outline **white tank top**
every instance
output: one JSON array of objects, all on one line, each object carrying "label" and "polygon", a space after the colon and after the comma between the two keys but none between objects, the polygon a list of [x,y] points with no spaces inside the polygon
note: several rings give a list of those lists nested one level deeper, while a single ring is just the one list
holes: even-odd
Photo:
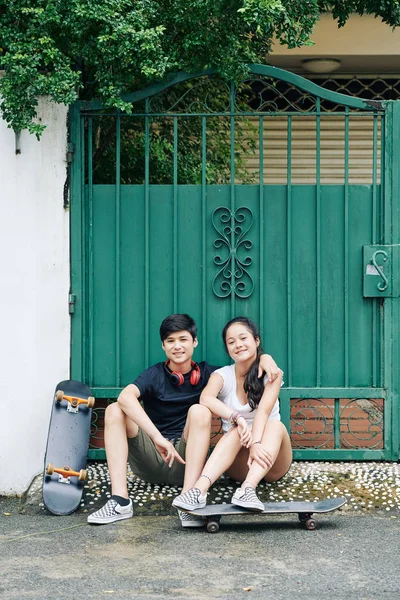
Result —
[{"label": "white tank top", "polygon": [[[251,429],[254,419],[256,415],[257,409],[252,410],[247,402],[244,406],[236,395],[236,383],[235,365],[232,364],[213,371],[222,377],[224,383],[222,388],[218,395],[219,400],[225,403],[233,412],[237,412],[244,417],[250,429]],[[277,399],[273,407],[268,420],[280,420],[279,403],[279,399]],[[227,432],[232,426],[230,422],[222,418],[223,431]]]}]

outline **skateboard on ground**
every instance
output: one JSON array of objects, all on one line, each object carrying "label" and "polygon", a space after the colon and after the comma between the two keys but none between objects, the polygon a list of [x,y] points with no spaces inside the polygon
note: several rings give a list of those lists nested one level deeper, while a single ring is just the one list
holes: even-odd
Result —
[{"label": "skateboard on ground", "polygon": [[317,521],[311,516],[315,513],[327,513],[342,507],[346,502],[345,498],[336,498],[332,499],[327,499],[317,502],[306,502],[302,501],[284,502],[270,502],[264,503],[264,512],[251,511],[231,504],[221,504],[209,505],[201,509],[193,511],[185,510],[190,514],[204,518],[206,528],[209,533],[215,533],[219,531],[219,522],[222,517],[230,515],[243,517],[268,515],[297,513],[300,521],[309,530],[314,530],[317,526]]},{"label": "skateboard on ground", "polygon": [[47,509],[55,515],[69,515],[77,509],[83,494],[84,482],[87,478],[86,465],[89,442],[92,410],[95,400],[89,387],[80,382],[71,380],[64,380],[57,385],[53,399],[45,458],[43,482],[43,502]]}]

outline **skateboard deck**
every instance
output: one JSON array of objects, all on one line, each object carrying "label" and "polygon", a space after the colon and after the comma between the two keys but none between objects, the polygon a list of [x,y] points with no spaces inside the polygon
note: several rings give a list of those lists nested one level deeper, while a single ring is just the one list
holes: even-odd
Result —
[{"label": "skateboard deck", "polygon": [[64,380],[57,385],[52,401],[52,406],[45,457],[43,483],[43,502],[47,509],[55,515],[65,515],[70,514],[76,510],[82,497],[86,472],[87,455],[89,443],[92,409],[94,402],[90,388],[81,382],[70,380]]},{"label": "skateboard deck", "polygon": [[210,505],[194,511],[184,510],[190,514],[203,517],[205,521],[205,525],[209,533],[215,533],[219,531],[219,521],[224,516],[233,515],[242,517],[297,513],[300,521],[308,530],[312,530],[316,529],[317,524],[316,520],[311,516],[315,513],[327,513],[342,507],[346,502],[345,498],[326,499],[316,502],[295,501],[289,502],[270,502],[264,503],[264,511],[260,512],[252,511],[230,504],[220,504]]}]

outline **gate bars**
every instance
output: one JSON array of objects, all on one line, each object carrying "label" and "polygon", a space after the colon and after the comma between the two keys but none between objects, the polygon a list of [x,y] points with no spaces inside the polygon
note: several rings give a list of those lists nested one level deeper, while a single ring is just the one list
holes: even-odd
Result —
[{"label": "gate bars", "polygon": [[[315,98],[315,110],[306,113],[315,120],[316,284],[316,386],[299,388],[294,382],[292,335],[287,338],[287,387],[282,394],[288,401],[282,412],[285,421],[289,423],[291,407],[298,403],[298,398],[319,399],[334,398],[332,451],[301,449],[297,458],[321,458],[321,451],[325,458],[345,457],[397,459],[399,419],[398,410],[398,370],[392,367],[398,364],[398,342],[399,304],[397,298],[385,299],[385,316],[383,320],[383,304],[372,311],[372,343],[371,388],[352,388],[350,378],[349,241],[351,234],[349,222],[350,158],[350,123],[359,116],[372,119],[372,211],[371,244],[398,244],[397,200],[399,190],[400,126],[399,107],[393,102],[378,103],[327,91],[304,79],[276,68],[250,64],[251,73],[259,77],[276,79],[296,86],[306,94]],[[121,372],[121,240],[119,224],[121,217],[121,118],[144,118],[144,220],[145,276],[144,294],[145,362],[150,363],[150,321],[149,316],[150,294],[150,131],[152,119],[167,116],[162,112],[151,112],[150,99],[170,87],[182,82],[213,73],[209,71],[202,74],[190,75],[183,73],[168,81],[125,96],[124,100],[134,103],[144,100],[145,110],[130,117],[114,111],[106,113],[116,121],[115,146],[115,251],[116,255],[115,284],[116,294],[115,361],[116,378],[113,386],[98,386],[94,380],[93,350],[94,324],[92,310],[94,263],[93,242],[93,119],[104,108],[99,102],[80,102],[71,107],[71,139],[75,147],[75,159],[72,166],[71,207],[71,269],[72,291],[77,299],[72,323],[71,364],[72,376],[94,385],[97,397],[115,398],[124,384]],[[207,120],[211,117],[227,117],[230,122],[230,156],[229,257],[225,290],[229,292],[230,314],[235,315],[241,288],[238,280],[253,262],[248,254],[238,269],[238,240],[243,232],[235,217],[242,207],[237,207],[235,170],[235,120],[239,117],[256,118],[258,122],[259,170],[259,273],[257,281],[260,308],[264,305],[265,273],[264,207],[265,185],[265,146],[266,120],[284,115],[287,135],[286,160],[287,239],[286,259],[287,281],[287,329],[292,332],[294,318],[292,281],[293,269],[293,146],[294,124],[299,114],[298,110],[266,110],[263,105],[257,110],[239,110],[237,102],[237,87],[230,83],[228,110],[217,113],[202,111],[185,113],[167,112],[173,122],[173,311],[179,311],[178,250],[178,159],[179,117],[201,118],[201,231],[202,265],[207,263],[207,239],[206,222],[207,200]],[[342,388],[323,388],[322,366],[321,295],[322,196],[321,118],[341,118],[344,122],[344,332],[344,378]],[[340,398],[384,398],[383,440],[380,450],[345,450],[340,454]],[[203,300],[210,293],[206,270],[202,269],[201,275]],[[206,323],[208,315],[207,303],[203,301],[201,307],[202,322]],[[324,111],[320,105],[325,102],[337,107],[331,112]],[[260,309],[259,318],[261,330],[265,329],[264,313]],[[88,199],[85,204],[83,192],[87,187]],[[249,251],[253,244],[249,240],[244,250]],[[207,331],[204,327],[203,341],[205,348]]]}]

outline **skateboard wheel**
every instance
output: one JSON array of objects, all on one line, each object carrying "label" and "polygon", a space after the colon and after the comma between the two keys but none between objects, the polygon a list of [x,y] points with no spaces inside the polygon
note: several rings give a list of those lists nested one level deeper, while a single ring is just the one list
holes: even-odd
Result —
[{"label": "skateboard wheel", "polygon": [[95,398],[91,396],[87,398],[87,404],[88,408],[93,408],[95,404]]},{"label": "skateboard wheel", "polygon": [[210,533],[217,533],[219,530],[219,526],[218,522],[214,521],[209,521],[211,522],[208,522],[206,527],[209,534]]},{"label": "skateboard wheel", "polygon": [[85,481],[87,478],[87,471],[85,469],[81,469],[79,472],[78,480],[81,481]]},{"label": "skateboard wheel", "polygon": [[60,402],[62,401],[64,396],[64,392],[61,390],[57,390],[56,394],[55,395],[56,402]]},{"label": "skateboard wheel", "polygon": [[46,470],[46,474],[51,475],[54,473],[54,464],[50,463],[47,466]]},{"label": "skateboard wheel", "polygon": [[317,523],[315,519],[311,518],[305,521],[305,525],[307,530],[315,530],[317,526]]}]

